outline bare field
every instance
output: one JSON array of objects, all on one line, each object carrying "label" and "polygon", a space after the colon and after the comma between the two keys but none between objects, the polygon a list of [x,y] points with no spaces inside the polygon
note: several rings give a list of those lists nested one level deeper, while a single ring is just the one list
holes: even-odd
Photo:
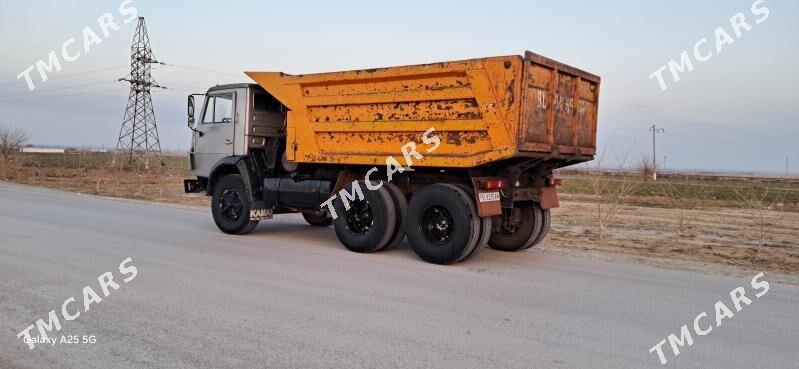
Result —
[{"label": "bare field", "polygon": [[[717,206],[691,210],[625,205],[621,207],[615,221],[609,228],[600,242],[596,234],[595,203],[570,201],[567,194],[560,207],[553,211],[552,229],[546,243],[565,249],[578,250],[594,250],[648,257],[660,257],[679,260],[699,261],[799,275],[799,212],[766,211],[768,231],[761,246],[757,215],[748,209]],[[678,243],[676,237],[680,216],[691,218],[691,224],[682,229]]]},{"label": "bare field", "polygon": [[164,166],[154,165],[148,170],[125,168],[121,165],[112,165],[113,155],[94,153],[69,153],[67,154],[28,154],[18,155],[7,171],[6,179],[18,183],[57,189],[79,193],[190,205],[207,206],[209,202],[208,198],[194,194],[184,194],[183,189],[183,179],[192,178],[184,156],[163,156]]},{"label": "bare field", "polygon": [[[764,186],[791,190],[799,186],[796,182],[767,179],[745,178],[723,183],[718,189],[702,189],[700,198],[681,198],[676,202],[663,196],[656,183],[649,183],[624,198],[612,220],[607,223],[601,239],[598,235],[597,199],[584,189],[585,179],[569,175],[562,190],[561,208],[553,210],[553,225],[545,246],[573,251],[595,251],[605,253],[704,262],[799,275],[799,213],[791,191],[776,200],[773,208],[754,208],[737,201],[731,189]],[[208,207],[209,197],[183,193],[182,180],[191,176],[183,156],[164,156],[165,166],[153,165],[150,170],[133,170],[111,165],[111,154],[68,153],[64,154],[33,154],[17,155],[5,171],[5,179],[18,183],[97,195]],[[718,184],[715,179],[684,177],[680,183],[684,186],[698,185],[707,188],[709,184]],[[691,205],[679,206],[683,202]]]},{"label": "bare field", "polygon": [[[799,211],[799,178],[782,178],[735,175],[701,174],[659,174],[657,182],[636,172],[620,173],[606,172],[599,178],[607,187],[605,192],[611,193],[618,192],[624,182],[629,186],[629,191],[626,195],[625,203],[647,206],[668,206],[667,197],[676,197],[683,201],[695,201],[697,205],[711,207],[741,207],[741,195],[745,195],[748,190],[759,190],[764,196],[762,201],[784,210]],[[595,194],[592,190],[592,182],[594,178],[585,171],[569,170],[560,172],[559,177],[563,179],[563,185],[559,191],[573,195],[572,199],[588,199]]]}]

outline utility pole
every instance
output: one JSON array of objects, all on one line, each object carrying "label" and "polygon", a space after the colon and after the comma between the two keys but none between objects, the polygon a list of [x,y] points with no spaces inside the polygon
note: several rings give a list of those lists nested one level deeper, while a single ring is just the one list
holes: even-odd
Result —
[{"label": "utility pole", "polygon": [[151,64],[164,64],[154,60],[150,45],[149,38],[143,17],[139,17],[131,49],[131,71],[128,76],[118,80],[130,83],[129,99],[123,120],[113,161],[115,162],[117,153],[123,152],[129,166],[133,166],[138,163],[143,164],[145,169],[149,169],[149,157],[154,154],[159,162],[163,164],[158,134],[150,90],[154,88],[164,88],[156,83],[151,74]]},{"label": "utility pole", "polygon": [[657,172],[656,139],[656,133],[663,133],[666,131],[662,128],[658,128],[653,124],[649,129],[652,133],[652,153],[653,175],[653,180],[657,180]]},{"label": "utility pole", "polygon": [[789,156],[786,156],[785,161],[785,171],[786,177],[788,176],[790,172],[789,171]]}]

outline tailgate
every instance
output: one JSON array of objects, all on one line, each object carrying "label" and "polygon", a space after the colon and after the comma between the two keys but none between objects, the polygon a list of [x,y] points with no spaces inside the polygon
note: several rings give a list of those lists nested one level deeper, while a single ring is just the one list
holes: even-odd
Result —
[{"label": "tailgate", "polygon": [[523,72],[523,99],[518,137],[518,150],[523,151],[584,155],[591,155],[595,154],[597,112],[600,80],[597,76],[527,51],[525,54]]}]

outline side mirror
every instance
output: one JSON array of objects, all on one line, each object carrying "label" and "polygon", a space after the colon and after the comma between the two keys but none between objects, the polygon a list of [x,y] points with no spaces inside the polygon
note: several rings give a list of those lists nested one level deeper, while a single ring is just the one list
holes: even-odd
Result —
[{"label": "side mirror", "polygon": [[195,102],[194,95],[189,95],[187,104],[188,122],[188,126],[192,131],[197,133],[199,137],[203,137],[203,133],[194,128],[195,122],[194,113],[195,115]]},{"label": "side mirror", "polygon": [[194,117],[195,113],[195,103],[194,96],[189,94],[188,99],[188,125],[191,129],[194,125],[195,121]]}]

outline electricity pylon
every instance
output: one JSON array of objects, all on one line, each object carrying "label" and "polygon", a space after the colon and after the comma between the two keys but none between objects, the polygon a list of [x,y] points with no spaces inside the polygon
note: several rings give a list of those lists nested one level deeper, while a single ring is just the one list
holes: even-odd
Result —
[{"label": "electricity pylon", "polygon": [[158,134],[150,90],[152,88],[163,88],[154,81],[151,75],[151,64],[160,64],[153,57],[148,34],[143,17],[139,17],[131,49],[131,70],[127,77],[118,79],[130,83],[130,90],[128,103],[125,112],[113,161],[115,162],[117,154],[124,154],[129,166],[143,164],[145,169],[149,168],[149,160],[152,155],[163,165]]}]

